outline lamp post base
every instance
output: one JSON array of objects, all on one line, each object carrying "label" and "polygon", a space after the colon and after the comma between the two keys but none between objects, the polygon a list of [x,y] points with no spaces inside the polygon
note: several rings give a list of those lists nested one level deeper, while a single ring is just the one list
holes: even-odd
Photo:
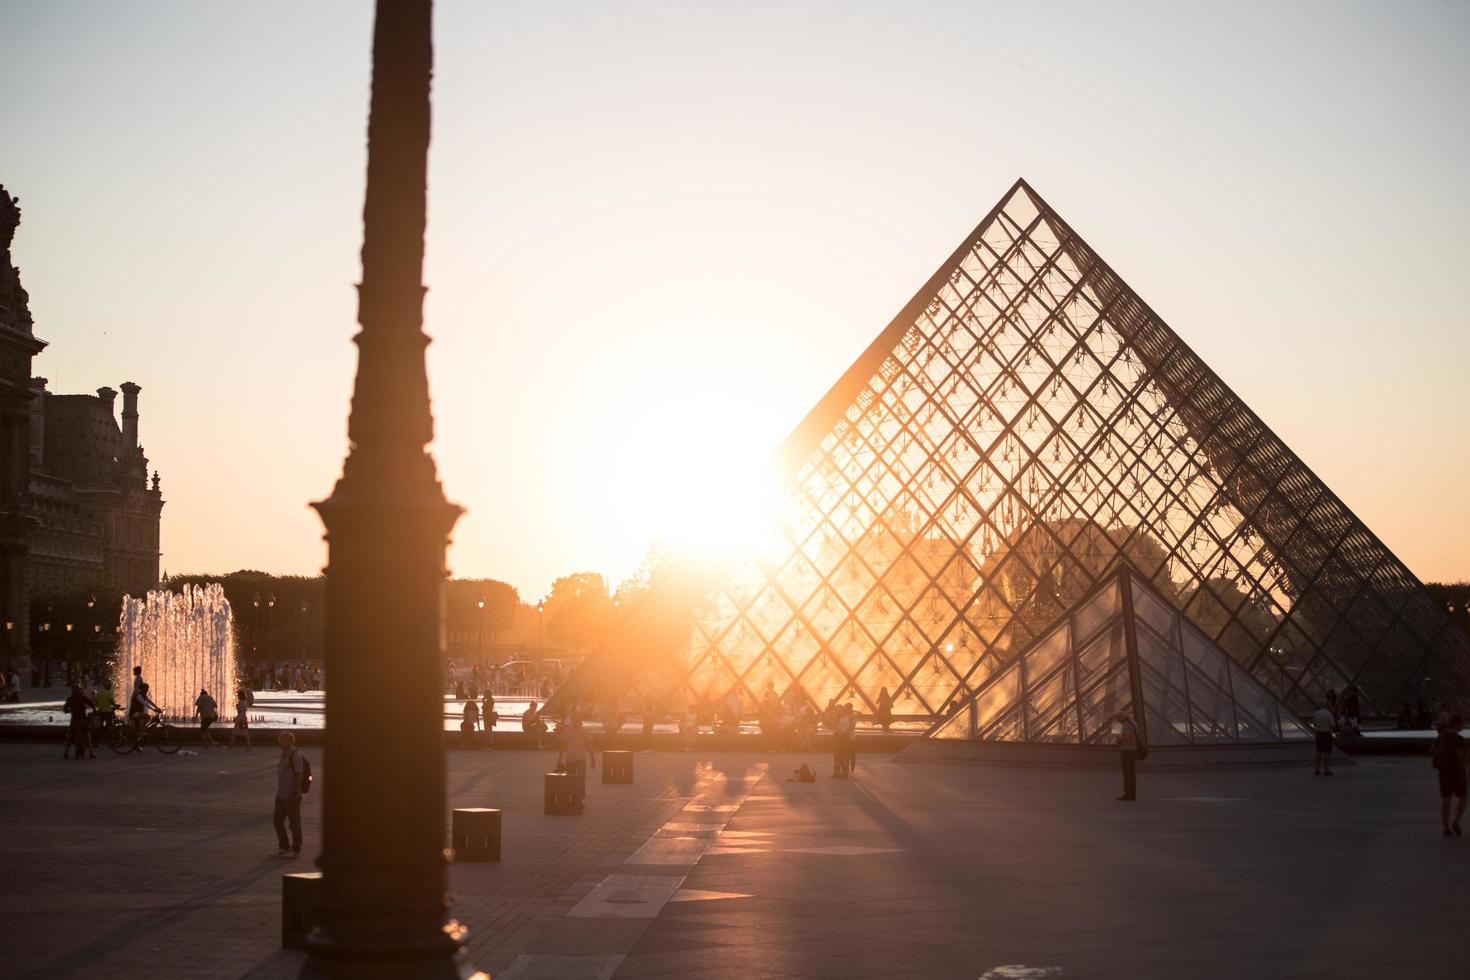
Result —
[{"label": "lamp post base", "polygon": [[454,920],[444,926],[443,935],[420,941],[398,942],[371,941],[347,942],[331,938],[316,930],[305,940],[309,956],[299,976],[303,980],[323,980],[349,978],[356,980],[490,980],[490,975],[474,967],[467,959],[463,944],[466,931]]}]

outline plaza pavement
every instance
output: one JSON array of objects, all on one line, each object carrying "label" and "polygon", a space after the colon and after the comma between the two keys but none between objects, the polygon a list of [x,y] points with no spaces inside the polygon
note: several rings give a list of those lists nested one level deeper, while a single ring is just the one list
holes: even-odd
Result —
[{"label": "plaza pavement", "polygon": [[[504,810],[504,861],[453,867],[454,914],[471,928],[471,958],[498,978],[756,977],[1464,977],[1464,900],[1470,841],[1438,836],[1434,774],[1425,758],[1372,758],[1328,780],[1297,770],[1268,769],[1142,774],[1140,802],[1118,804],[1113,773],[911,764],[867,756],[853,781],[833,781],[820,755],[748,753],[639,753],[633,786],[589,785],[589,812],[577,818],[542,815],[540,776],[554,757],[548,752],[450,750],[450,804]],[[279,875],[311,865],[274,858],[270,815],[275,748],[62,761],[54,746],[0,743],[0,913],[5,937],[0,974],[9,977],[290,977],[299,969],[301,954],[279,950]],[[330,776],[310,748],[319,783],[305,803],[306,854],[317,850],[318,793]],[[816,764],[817,784],[784,781],[804,759]]]}]

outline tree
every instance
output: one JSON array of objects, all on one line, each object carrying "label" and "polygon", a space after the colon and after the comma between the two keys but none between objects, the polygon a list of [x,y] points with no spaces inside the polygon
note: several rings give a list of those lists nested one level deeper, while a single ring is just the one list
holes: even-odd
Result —
[{"label": "tree", "polygon": [[556,579],[545,603],[547,633],[553,643],[578,650],[606,639],[613,607],[604,578],[599,572],[579,572]]}]

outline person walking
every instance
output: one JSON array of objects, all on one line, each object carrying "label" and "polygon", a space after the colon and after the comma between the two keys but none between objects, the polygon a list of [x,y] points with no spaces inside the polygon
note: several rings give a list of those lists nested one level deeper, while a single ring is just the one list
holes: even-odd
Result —
[{"label": "person walking", "polygon": [[1315,736],[1314,775],[1333,775],[1330,766],[1331,754],[1333,750],[1333,733],[1337,721],[1330,703],[1319,708],[1312,717],[1312,724]]},{"label": "person walking", "polygon": [[881,688],[878,700],[876,719],[885,734],[889,731],[893,716],[893,698],[886,686]]},{"label": "person walking", "polygon": [[1123,794],[1116,799],[1119,801],[1136,801],[1136,766],[1141,742],[1137,728],[1128,710],[1122,710],[1116,716],[1117,729],[1116,740],[1120,749],[1123,784]]},{"label": "person walking", "polygon": [[[1432,763],[1438,774],[1440,795],[1443,836],[1462,836],[1461,821],[1465,813],[1467,802],[1467,785],[1466,770],[1470,763],[1470,751],[1464,738],[1460,733],[1463,722],[1462,715],[1454,714],[1440,731],[1431,749]],[[1452,798],[1458,798],[1458,805],[1452,822],[1450,814]]]},{"label": "person walking", "polygon": [[577,778],[581,784],[579,788],[579,796],[585,794],[586,775],[589,766],[596,768],[595,755],[579,715],[574,714],[569,721],[562,726],[563,750],[563,761],[566,773]]},{"label": "person walking", "polygon": [[251,738],[248,713],[254,698],[247,687],[242,687],[237,690],[236,703],[236,712],[233,729],[227,748],[233,748],[236,737],[243,733],[247,751],[251,750]]},{"label": "person walking", "polygon": [[63,709],[69,713],[70,719],[64,742],[63,758],[68,758],[68,752],[74,749],[74,758],[81,761],[84,744],[89,758],[97,758],[93,752],[88,724],[88,710],[95,707],[95,703],[85,695],[80,685],[73,684],[70,695],[63,704]]},{"label": "person walking", "polygon": [[[273,822],[279,846],[277,857],[299,857],[302,845],[302,824],[300,810],[304,787],[305,765],[300,753],[296,748],[294,734],[282,731],[278,738],[281,754],[277,764],[277,783],[273,815]],[[290,832],[289,840],[287,833],[288,824]]]},{"label": "person walking", "polygon": [[206,689],[201,688],[200,694],[196,701],[196,714],[200,720],[201,735],[205,748],[213,747],[214,741],[209,731],[210,726],[217,720],[217,704]]}]

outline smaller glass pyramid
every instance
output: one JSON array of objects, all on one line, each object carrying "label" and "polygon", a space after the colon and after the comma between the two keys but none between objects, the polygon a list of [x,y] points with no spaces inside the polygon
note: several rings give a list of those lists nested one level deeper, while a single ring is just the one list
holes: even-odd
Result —
[{"label": "smaller glass pyramid", "polygon": [[1111,745],[1113,720],[1119,711],[1129,709],[1149,746],[1270,744],[1310,740],[1313,734],[1268,690],[1170,604],[1133,565],[1122,562],[1036,641],[990,678],[927,734],[929,738],[1084,745]]}]

